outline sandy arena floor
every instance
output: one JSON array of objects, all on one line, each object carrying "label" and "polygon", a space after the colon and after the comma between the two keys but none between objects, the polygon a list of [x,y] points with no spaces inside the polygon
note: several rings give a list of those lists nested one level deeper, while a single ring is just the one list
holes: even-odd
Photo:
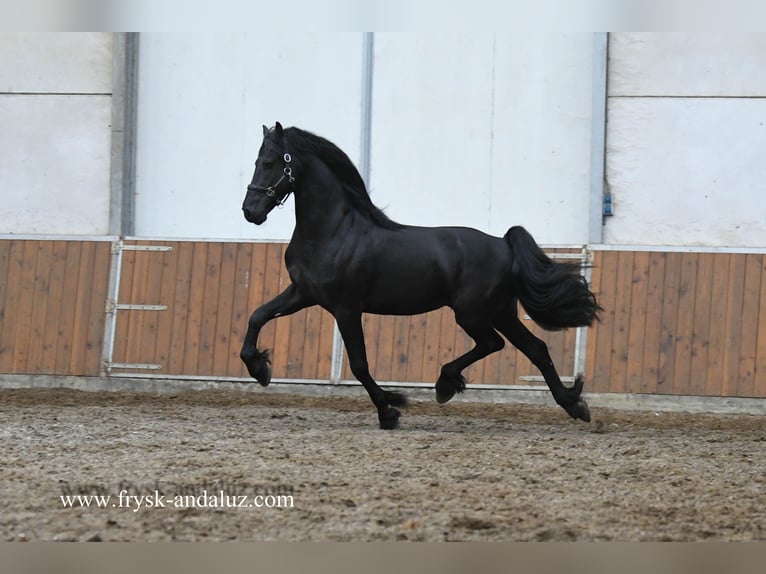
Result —
[{"label": "sandy arena floor", "polygon": [[571,541],[766,540],[766,420],[758,416],[630,412],[592,409],[593,423],[574,422],[559,408],[505,404],[416,402],[403,413],[400,430],[379,431],[374,411],[366,399],[312,397],[261,392],[193,391],[170,395],[31,389],[0,391],[0,436],[2,441],[0,540],[18,540],[436,540]]}]

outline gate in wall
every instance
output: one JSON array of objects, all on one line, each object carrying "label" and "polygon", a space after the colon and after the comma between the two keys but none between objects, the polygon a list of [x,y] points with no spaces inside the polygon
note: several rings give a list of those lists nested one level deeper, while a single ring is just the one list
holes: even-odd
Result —
[{"label": "gate in wall", "polygon": [[[286,243],[126,240],[112,242],[110,285],[104,331],[102,373],[111,377],[192,379],[252,381],[238,357],[250,313],[260,304],[279,294],[290,282],[283,261]],[[434,384],[442,364],[465,352],[474,344],[455,323],[451,309],[446,309],[410,317],[364,315],[364,327],[371,373],[380,383]],[[269,322],[260,333],[259,347],[272,349],[273,381],[335,383],[354,381],[332,317],[322,309],[315,307]],[[535,367],[511,345],[466,370],[468,382],[486,387],[520,386],[534,388],[544,383]],[[525,316],[528,327],[548,342],[552,356],[564,380],[573,380],[573,373],[584,369],[584,329],[545,334]],[[553,258],[586,262],[589,254],[584,248],[568,247],[547,250]]]}]

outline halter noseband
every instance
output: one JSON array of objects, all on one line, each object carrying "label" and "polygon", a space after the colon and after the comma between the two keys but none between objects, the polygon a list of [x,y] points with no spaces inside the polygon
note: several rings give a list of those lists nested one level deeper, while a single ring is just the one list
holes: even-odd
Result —
[{"label": "halter noseband", "polygon": [[[255,191],[263,193],[269,197],[274,198],[278,186],[287,178],[288,183],[292,184],[295,180],[292,174],[290,163],[292,159],[290,154],[286,152],[283,156],[283,160],[285,164],[282,174],[275,184],[272,185],[265,188],[251,184],[247,186],[247,191]],[[293,190],[290,188],[281,200],[275,200],[276,206],[281,207],[289,197]]]}]

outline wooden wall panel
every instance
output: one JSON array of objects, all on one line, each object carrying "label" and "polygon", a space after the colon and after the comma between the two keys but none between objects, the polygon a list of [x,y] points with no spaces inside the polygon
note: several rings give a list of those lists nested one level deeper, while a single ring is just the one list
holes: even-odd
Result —
[{"label": "wooden wall panel", "polygon": [[[117,314],[113,363],[160,365],[160,369],[151,371],[158,374],[209,377],[249,377],[239,358],[239,352],[251,312],[259,305],[275,296],[290,283],[283,261],[285,245],[260,243],[133,241],[136,245],[163,245],[171,247],[171,251],[124,251],[123,256],[119,303],[167,305],[168,311],[120,310]],[[329,380],[332,349],[332,318],[318,307],[272,321],[262,331],[258,346],[272,350],[273,378]],[[115,369],[117,373],[145,372],[138,369]]]},{"label": "wooden wall panel", "polygon": [[18,374],[95,375],[99,373],[109,266],[109,242],[88,241],[15,240],[0,240],[0,372]]},{"label": "wooden wall panel", "polygon": [[587,359],[588,389],[592,391],[690,395],[766,397],[766,294],[766,260],[762,254],[725,253],[599,251],[595,253],[593,286],[604,308],[603,321],[589,332]]},{"label": "wooden wall panel", "polygon": [[[596,251],[591,283],[605,309],[602,321],[587,332],[586,391],[725,396],[766,397],[766,256],[755,253],[729,253]],[[208,377],[247,377],[238,355],[250,312],[285,288],[289,281],[283,261],[285,245],[208,242],[140,242],[136,244],[169,245],[171,252],[124,251],[119,302],[168,305],[168,311],[117,311],[114,362],[160,364],[160,374]],[[110,260],[109,241],[67,241],[0,239],[0,373],[80,375],[99,375]],[[371,371],[379,381],[435,382],[441,365],[471,348],[472,342],[455,323],[451,309],[410,317],[364,316],[364,326]],[[273,350],[274,379],[330,380],[334,320],[324,310],[313,308],[271,322],[262,332],[259,346]],[[518,378],[540,374],[511,344],[465,371],[470,383],[529,385]],[[530,329],[546,340],[560,374],[573,375],[575,330],[547,334],[527,320]],[[342,378],[353,380],[345,360]]]}]

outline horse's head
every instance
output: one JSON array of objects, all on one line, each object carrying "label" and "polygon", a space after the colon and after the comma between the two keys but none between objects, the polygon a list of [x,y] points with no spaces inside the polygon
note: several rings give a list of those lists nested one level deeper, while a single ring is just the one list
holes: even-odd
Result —
[{"label": "horse's head", "polygon": [[265,221],[270,211],[275,207],[284,203],[293,191],[292,158],[289,153],[284,132],[281,125],[278,121],[273,129],[269,129],[263,125],[263,141],[256,161],[254,174],[251,183],[247,187],[247,191],[242,207],[244,216],[249,222],[259,225]]}]

